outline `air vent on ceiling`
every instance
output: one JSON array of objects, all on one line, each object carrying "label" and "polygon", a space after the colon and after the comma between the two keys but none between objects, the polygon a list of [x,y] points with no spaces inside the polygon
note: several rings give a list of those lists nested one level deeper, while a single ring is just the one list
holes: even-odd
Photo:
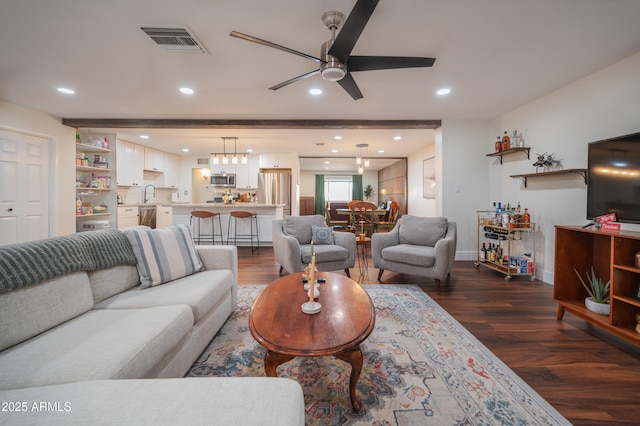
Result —
[{"label": "air vent on ceiling", "polygon": [[165,50],[173,51],[194,52],[208,53],[206,49],[197,39],[189,29],[188,27],[184,26],[152,27],[143,26],[145,27],[140,27],[153,41]]},{"label": "air vent on ceiling", "polygon": [[197,164],[200,165],[208,165],[209,163],[209,158],[198,158],[197,160]]}]

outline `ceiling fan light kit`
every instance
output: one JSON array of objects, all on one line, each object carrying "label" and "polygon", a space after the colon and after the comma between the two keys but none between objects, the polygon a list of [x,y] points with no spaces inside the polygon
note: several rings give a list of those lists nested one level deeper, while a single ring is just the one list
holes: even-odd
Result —
[{"label": "ceiling fan light kit", "polygon": [[261,39],[234,31],[229,35],[300,56],[320,64],[319,69],[298,76],[273,86],[268,89],[276,90],[303,79],[314,76],[319,73],[324,80],[336,82],[355,100],[362,98],[363,96],[351,73],[361,71],[424,67],[431,67],[435,63],[435,58],[380,56],[351,56],[351,52],[380,0],[358,0],[348,17],[337,11],[330,11],[323,14],[322,19],[323,25],[331,31],[331,38],[321,45],[321,54],[319,58]]}]

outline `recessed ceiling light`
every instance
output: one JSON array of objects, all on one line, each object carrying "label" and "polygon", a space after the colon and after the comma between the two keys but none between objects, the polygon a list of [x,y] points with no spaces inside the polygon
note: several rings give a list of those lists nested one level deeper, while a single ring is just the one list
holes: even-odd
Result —
[{"label": "recessed ceiling light", "polygon": [[401,140],[402,138],[402,136],[394,136],[394,137],[393,139],[397,141]]},{"label": "recessed ceiling light", "polygon": [[336,149],[332,149],[331,152],[334,153],[338,153],[338,150]]},{"label": "recessed ceiling light", "polygon": [[337,140],[341,140],[342,138],[342,136],[338,135],[334,136],[334,139]]},{"label": "recessed ceiling light", "polygon": [[322,90],[318,88],[313,88],[308,92],[312,95],[316,95],[315,96],[322,94]]},{"label": "recessed ceiling light", "polygon": [[188,152],[191,151],[187,148],[184,148],[183,147],[182,152]]},{"label": "recessed ceiling light", "polygon": [[448,88],[441,88],[443,89],[439,89],[436,93],[441,96],[447,95],[452,91]]},{"label": "recessed ceiling light", "polygon": [[62,87],[57,88],[57,89],[60,93],[69,94],[75,94],[75,91],[71,89]]},{"label": "recessed ceiling light", "polygon": [[323,163],[327,164],[330,164],[330,161],[326,161]]},{"label": "recessed ceiling light", "polygon": [[247,151],[245,152],[252,153],[253,151],[253,149],[249,148],[245,150]]},{"label": "recessed ceiling light", "polygon": [[379,148],[378,153],[384,153],[384,149],[380,149]]},{"label": "recessed ceiling light", "polygon": [[139,138],[144,139],[149,139],[149,136],[144,134],[139,136],[141,137]]},{"label": "recessed ceiling light", "polygon": [[190,95],[194,93],[194,90],[190,88],[186,87],[183,87],[179,89],[181,93]]}]

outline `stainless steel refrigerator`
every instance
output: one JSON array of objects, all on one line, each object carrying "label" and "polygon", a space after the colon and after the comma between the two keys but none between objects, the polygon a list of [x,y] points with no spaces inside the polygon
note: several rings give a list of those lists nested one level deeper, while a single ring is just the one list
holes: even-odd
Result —
[{"label": "stainless steel refrigerator", "polygon": [[261,169],[258,182],[258,202],[268,204],[284,204],[283,212],[285,216],[291,215],[291,189],[292,185],[291,181],[292,177],[290,169]]}]

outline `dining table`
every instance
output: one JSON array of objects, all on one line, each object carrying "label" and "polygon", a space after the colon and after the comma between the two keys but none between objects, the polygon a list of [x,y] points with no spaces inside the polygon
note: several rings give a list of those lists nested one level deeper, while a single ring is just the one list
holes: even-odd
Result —
[{"label": "dining table", "polygon": [[375,231],[375,224],[384,219],[384,216],[389,212],[385,209],[365,210],[336,209],[336,213],[349,216],[349,222],[350,226],[355,227],[357,231],[362,231],[363,234],[366,229],[370,231],[369,236]]}]

